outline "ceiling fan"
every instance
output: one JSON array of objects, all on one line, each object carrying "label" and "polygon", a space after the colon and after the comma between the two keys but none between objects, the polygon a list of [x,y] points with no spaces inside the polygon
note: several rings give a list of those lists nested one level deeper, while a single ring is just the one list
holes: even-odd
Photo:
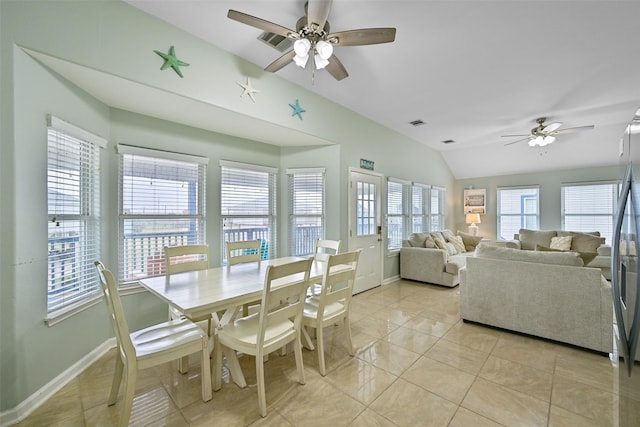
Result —
[{"label": "ceiling fan", "polygon": [[546,117],[540,117],[535,120],[538,126],[532,128],[530,134],[501,135],[504,137],[526,137],[521,139],[507,143],[505,146],[511,145],[523,141],[527,140],[530,147],[540,146],[545,146],[553,143],[556,139],[556,135],[580,131],[593,129],[596,125],[588,125],[561,129],[563,122],[552,122],[545,125]]},{"label": "ceiling fan", "polygon": [[271,22],[234,10],[229,10],[227,17],[250,26],[285,37],[293,41],[294,47],[266,67],[264,71],[275,72],[292,62],[301,67],[305,67],[310,55],[313,55],[316,69],[326,69],[335,79],[340,80],[348,77],[348,73],[343,65],[333,53],[333,46],[354,46],[387,43],[395,40],[396,28],[372,28],[342,31],[329,34],[330,27],[327,19],[333,0],[309,0],[305,5],[305,16],[298,20],[295,31]]}]

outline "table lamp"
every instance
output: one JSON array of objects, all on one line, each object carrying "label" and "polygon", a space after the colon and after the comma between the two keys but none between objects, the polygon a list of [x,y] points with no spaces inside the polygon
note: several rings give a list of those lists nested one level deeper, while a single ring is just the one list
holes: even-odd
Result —
[{"label": "table lamp", "polygon": [[477,236],[478,230],[477,224],[481,223],[480,216],[479,214],[475,213],[470,213],[466,214],[466,220],[465,222],[469,224],[468,230],[469,234],[474,235],[472,236]]}]

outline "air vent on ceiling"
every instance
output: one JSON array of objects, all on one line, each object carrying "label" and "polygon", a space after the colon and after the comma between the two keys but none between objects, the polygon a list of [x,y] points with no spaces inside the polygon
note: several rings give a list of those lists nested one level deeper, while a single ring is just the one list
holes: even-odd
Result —
[{"label": "air vent on ceiling", "polygon": [[292,44],[291,40],[286,37],[276,34],[269,32],[264,32],[258,36],[258,40],[262,41],[272,47],[281,52],[284,52],[290,48],[291,48]]},{"label": "air vent on ceiling", "polygon": [[417,126],[426,125],[427,123],[420,119],[416,120],[414,120],[410,122],[409,123],[414,126]]},{"label": "air vent on ceiling", "polygon": [[442,143],[447,144],[455,143],[455,140],[449,139],[441,141]]}]

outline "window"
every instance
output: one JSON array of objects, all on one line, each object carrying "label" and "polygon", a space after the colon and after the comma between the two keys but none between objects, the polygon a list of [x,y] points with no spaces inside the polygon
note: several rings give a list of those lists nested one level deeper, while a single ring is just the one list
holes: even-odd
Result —
[{"label": "window", "polygon": [[48,120],[47,205],[48,219],[47,300],[47,313],[51,313],[71,310],[100,295],[100,287],[93,262],[100,257],[100,149],[106,146],[106,141],[55,117],[49,115]]},{"label": "window", "polygon": [[403,181],[392,178],[389,178],[387,184],[387,251],[399,250],[402,245],[402,240],[408,237],[410,226],[409,220],[410,216],[409,206],[411,186],[410,182]]},{"label": "window", "polygon": [[539,186],[533,186],[529,187],[505,188],[498,188],[497,192],[498,236],[498,240],[508,240],[513,239],[514,235],[518,233],[520,228],[535,229],[539,229]]},{"label": "window", "polygon": [[416,233],[419,232],[426,232],[430,231],[429,211],[431,200],[431,187],[427,185],[419,184],[414,183],[412,187],[412,232]]},{"label": "window", "polygon": [[313,254],[316,240],[324,238],[324,224],[325,218],[324,213],[325,169],[290,169],[286,171],[289,176],[290,206],[290,253],[294,256],[303,256]]},{"label": "window", "polygon": [[446,189],[439,187],[431,187],[430,214],[430,231],[441,231],[445,229],[445,201]]},{"label": "window", "polygon": [[120,155],[119,177],[119,279],[124,282],[130,282],[140,278],[164,274],[164,246],[169,246],[206,243],[205,234],[205,182],[207,158],[157,150],[148,149],[118,144],[118,151]]},{"label": "window", "polygon": [[561,188],[562,212],[562,230],[588,232],[599,231],[609,245],[611,243],[613,228],[620,189],[617,181],[569,184],[563,184]]},{"label": "window", "polygon": [[[221,214],[223,239],[222,245],[226,242],[249,240],[262,240],[261,254],[263,259],[273,258],[277,253],[276,246],[276,180],[278,169],[269,167],[245,164],[227,161],[220,161],[221,171]],[[221,247],[224,265],[226,256],[224,248]]]}]

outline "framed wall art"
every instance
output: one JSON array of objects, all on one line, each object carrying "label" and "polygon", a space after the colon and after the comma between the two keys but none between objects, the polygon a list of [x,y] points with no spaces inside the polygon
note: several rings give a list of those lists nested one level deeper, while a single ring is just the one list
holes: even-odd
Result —
[{"label": "framed wall art", "polygon": [[486,210],[486,189],[464,189],[464,214],[468,214],[472,213],[477,214],[484,215]]}]

